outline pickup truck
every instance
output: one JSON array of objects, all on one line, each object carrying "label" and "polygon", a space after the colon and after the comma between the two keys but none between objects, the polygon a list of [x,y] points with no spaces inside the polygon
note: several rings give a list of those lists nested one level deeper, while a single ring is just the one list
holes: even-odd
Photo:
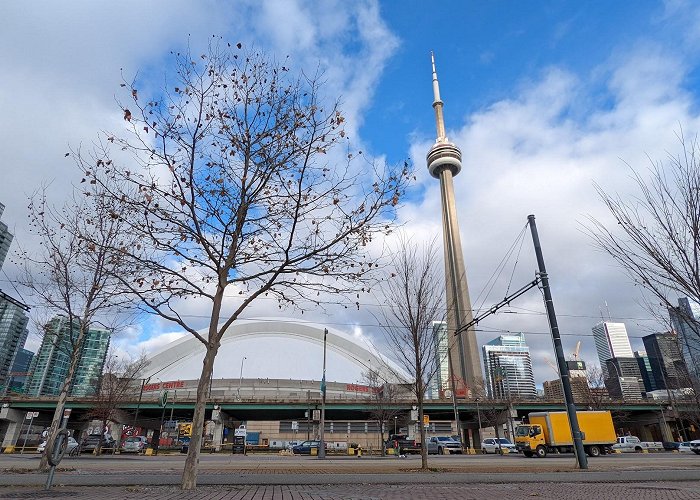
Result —
[{"label": "pickup truck", "polygon": [[617,442],[612,446],[613,450],[617,450],[621,452],[635,452],[640,453],[646,450],[660,451],[664,449],[662,442],[643,442],[638,437],[632,436],[623,436],[617,438]]},{"label": "pickup truck", "polygon": [[421,445],[412,439],[408,439],[408,436],[404,435],[396,435],[391,435],[385,443],[386,449],[391,448],[398,449],[400,454],[406,455],[407,454],[421,454]]},{"label": "pickup truck", "polygon": [[453,454],[451,453],[462,454],[463,450],[460,442],[448,436],[433,436],[428,441],[428,454]]}]

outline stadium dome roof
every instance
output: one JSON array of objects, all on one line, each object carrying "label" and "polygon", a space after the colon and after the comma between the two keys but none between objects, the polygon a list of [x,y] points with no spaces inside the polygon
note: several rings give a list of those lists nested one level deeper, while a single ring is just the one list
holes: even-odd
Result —
[{"label": "stadium dome roof", "polygon": [[[321,380],[322,374],[324,325],[275,318],[271,319],[242,320],[235,323],[224,333],[214,366],[213,379],[261,378],[303,380]],[[406,378],[404,371],[370,346],[354,336],[329,328],[327,340],[327,360],[326,381],[331,382],[355,383],[363,381],[363,375],[370,369],[380,371],[382,379],[392,382],[398,382],[397,373]],[[152,356],[143,376],[152,380],[195,380],[200,378],[205,349],[201,342],[190,334],[171,343]],[[199,331],[205,338],[207,329]]]}]

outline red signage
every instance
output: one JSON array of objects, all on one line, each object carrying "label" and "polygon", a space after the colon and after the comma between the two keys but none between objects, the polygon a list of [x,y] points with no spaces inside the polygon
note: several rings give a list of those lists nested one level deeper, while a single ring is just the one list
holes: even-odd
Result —
[{"label": "red signage", "polygon": [[162,389],[171,389],[184,388],[186,384],[182,381],[168,381],[168,382],[145,384],[143,388],[144,392],[152,391],[156,391]]}]

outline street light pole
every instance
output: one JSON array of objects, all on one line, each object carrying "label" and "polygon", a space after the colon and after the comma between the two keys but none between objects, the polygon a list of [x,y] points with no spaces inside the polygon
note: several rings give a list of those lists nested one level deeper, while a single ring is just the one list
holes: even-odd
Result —
[{"label": "street light pole", "polygon": [[324,329],[323,350],[323,373],[321,385],[322,401],[320,425],[320,435],[318,455],[318,459],[325,459],[326,454],[325,449],[324,430],[325,432],[325,414],[326,392],[326,362],[327,340],[328,329]]},{"label": "street light pole", "polygon": [[394,435],[396,435],[397,431],[397,416],[394,416]]},{"label": "street light pole", "polygon": [[241,361],[239,379],[239,384],[237,393],[237,397],[240,402],[241,399],[241,394],[240,396],[242,381],[243,365],[245,360],[248,358],[244,356]]}]

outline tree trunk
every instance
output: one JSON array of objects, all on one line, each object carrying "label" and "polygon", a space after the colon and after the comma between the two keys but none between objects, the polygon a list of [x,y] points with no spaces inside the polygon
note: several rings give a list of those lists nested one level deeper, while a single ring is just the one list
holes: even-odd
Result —
[{"label": "tree trunk", "polygon": [[420,436],[421,440],[421,470],[428,470],[428,450],[426,436],[425,427],[423,423],[424,412],[423,405],[423,401],[422,397],[418,399],[419,415]]},{"label": "tree trunk", "polygon": [[188,452],[183,471],[181,486],[182,490],[192,490],[196,488],[196,484],[203,430],[204,428],[204,419],[209,386],[211,376],[215,357],[218,351],[218,341],[214,346],[208,345],[205,357],[203,363],[202,373],[197,388],[197,395],[192,424],[192,432]]},{"label": "tree trunk", "polygon": [[47,438],[47,444],[40,460],[39,467],[39,472],[47,472],[49,468],[48,459],[48,455],[52,452],[56,436],[60,428],[62,422],[64,409],[72,382],[78,365],[80,348],[81,347],[85,331],[85,327],[81,324],[76,342],[76,348],[73,353],[66,378],[57,399],[56,407],[49,430]]}]

